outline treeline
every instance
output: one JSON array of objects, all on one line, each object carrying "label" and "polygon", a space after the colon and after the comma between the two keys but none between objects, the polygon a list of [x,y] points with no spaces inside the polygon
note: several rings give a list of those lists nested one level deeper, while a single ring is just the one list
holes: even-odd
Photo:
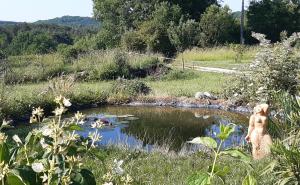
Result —
[{"label": "treeline", "polygon": [[[192,0],[188,1],[174,0],[120,0],[116,1],[106,0],[93,0],[94,4],[94,15],[96,19],[101,20],[102,24],[101,30],[95,35],[81,39],[77,45],[72,47],[72,50],[82,51],[100,49],[109,49],[119,47],[133,51],[145,52],[149,51],[162,53],[168,56],[172,56],[176,53],[194,47],[211,47],[229,44],[238,44],[240,41],[240,13],[233,13],[227,6],[221,7],[217,0]],[[258,32],[267,35],[267,38],[274,42],[279,41],[282,33],[284,30],[288,35],[294,32],[300,31],[300,0],[262,0],[260,1],[251,1],[248,9],[245,13],[245,27],[244,32],[246,44],[253,44],[258,42],[251,37],[251,32]]]},{"label": "treeline", "polygon": [[42,54],[44,54],[57,51],[60,45],[72,45],[79,39],[84,36],[89,35],[95,34],[97,31],[83,28],[74,29],[70,27],[65,26],[61,26],[49,24],[40,24],[20,23],[15,24],[11,24],[5,25],[0,26],[0,58],[3,58],[7,56],[14,55]]},{"label": "treeline", "polygon": [[[28,30],[19,29],[18,34],[12,31],[10,34],[4,34],[0,29],[0,49],[9,55],[13,55],[39,53],[45,53],[57,50],[67,58],[76,58],[80,53],[92,50],[109,49],[121,47],[127,50],[142,52],[154,52],[162,53],[167,56],[172,56],[176,53],[194,47],[212,47],[222,45],[240,43],[240,13],[231,11],[227,6],[221,7],[217,0],[191,0],[187,1],[175,0],[93,0],[94,6],[94,15],[96,19],[101,21],[101,29],[95,33],[77,33],[72,30],[63,29],[59,31],[44,31],[42,26],[36,29]],[[251,1],[248,9],[245,13],[245,28],[244,32],[246,44],[252,44],[257,42],[251,36],[251,32],[263,33],[273,42],[279,41],[283,30],[288,34],[300,31],[300,0],[267,0],[255,1]]]}]

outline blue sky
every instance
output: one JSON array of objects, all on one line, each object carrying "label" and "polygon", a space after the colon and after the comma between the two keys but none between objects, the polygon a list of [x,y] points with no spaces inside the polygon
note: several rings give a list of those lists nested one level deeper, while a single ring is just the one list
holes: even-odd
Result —
[{"label": "blue sky", "polygon": [[[64,15],[83,16],[92,16],[93,7],[92,0],[0,0],[0,20],[10,21],[29,22],[33,22],[39,20],[49,19],[51,18],[60,17]],[[224,4],[228,4],[233,11],[240,10],[241,6],[241,0],[224,0]]]}]

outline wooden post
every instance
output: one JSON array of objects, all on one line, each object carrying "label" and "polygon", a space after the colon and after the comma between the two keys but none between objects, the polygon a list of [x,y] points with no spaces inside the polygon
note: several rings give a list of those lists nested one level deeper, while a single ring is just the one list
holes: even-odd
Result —
[{"label": "wooden post", "polygon": [[240,44],[243,45],[244,45],[244,12],[245,14],[244,7],[244,0],[242,0],[242,7],[241,14],[241,18],[240,23],[241,21],[240,26]]}]

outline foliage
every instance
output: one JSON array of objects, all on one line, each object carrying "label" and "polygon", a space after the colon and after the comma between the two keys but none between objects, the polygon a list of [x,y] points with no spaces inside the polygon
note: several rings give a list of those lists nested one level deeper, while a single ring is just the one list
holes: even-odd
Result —
[{"label": "foliage", "polygon": [[291,36],[272,46],[269,40],[265,39],[265,36],[261,34],[253,34],[254,37],[260,41],[261,49],[257,54],[255,59],[250,66],[249,71],[239,77],[240,81],[237,86],[233,87],[233,91],[231,91],[235,98],[240,100],[247,101],[266,102],[272,99],[272,94],[281,91],[287,92],[292,95],[295,95],[297,91],[299,85],[298,81],[299,59],[297,52],[293,46],[294,42],[300,38],[300,33],[296,33]]},{"label": "foliage", "polygon": [[142,34],[146,44],[147,44],[147,49],[153,52],[160,52],[168,56],[170,56],[174,54],[175,50],[174,46],[172,45],[170,40],[168,36],[168,29],[171,24],[171,23],[176,24],[178,23],[181,15],[181,11],[179,6],[169,4],[169,3],[164,2],[155,6],[155,10],[152,12],[151,17],[148,21],[142,23],[139,30],[141,34]]},{"label": "foliage", "polygon": [[[81,167],[82,166],[81,159],[89,152],[91,148],[95,147],[96,143],[100,138],[98,131],[98,127],[94,127],[95,131],[89,135],[86,139],[80,138],[76,131],[81,130],[81,126],[84,116],[78,112],[71,120],[62,120],[62,115],[71,105],[68,99],[60,96],[55,99],[55,101],[58,105],[54,112],[55,117],[47,122],[47,124],[40,129],[30,132],[23,141],[15,134],[12,139],[17,143],[12,147],[8,146],[7,141],[7,136],[3,133],[1,133],[1,148],[0,146],[1,159],[0,157],[2,173],[1,180],[2,184],[18,184],[22,185],[29,184],[92,184],[96,184],[94,176],[89,170]],[[32,111],[31,123],[42,122],[44,113],[42,108],[37,108]],[[1,129],[8,127],[8,123],[4,121],[1,127]]]},{"label": "foliage", "polygon": [[177,51],[181,52],[197,45],[199,41],[199,34],[200,30],[199,27],[199,23],[194,20],[190,19],[184,21],[183,17],[182,17],[177,25],[173,22],[168,29],[168,34],[171,42],[175,47]]},{"label": "foliage", "polygon": [[238,28],[235,22],[235,20],[230,11],[229,7],[225,6],[224,8],[216,6],[217,5],[213,5],[206,9],[206,10],[204,14],[202,14],[200,22],[200,28],[201,32],[200,39],[200,43],[199,43],[202,47],[213,46],[214,46],[228,42],[234,42],[236,38],[233,37],[239,32],[237,32]]},{"label": "foliage", "polygon": [[51,24],[63,26],[68,26],[74,28],[82,28],[82,27],[90,29],[95,29],[95,30],[99,29],[100,25],[100,23],[93,18],[89,17],[71,16],[62,16],[62,17],[46,20],[41,20],[34,23],[37,24]]},{"label": "foliage", "polygon": [[110,94],[108,100],[110,102],[120,103],[127,102],[131,99],[137,97],[135,96],[144,95],[148,95],[151,90],[146,84],[141,81],[137,80],[129,80],[123,79],[119,79],[113,82],[110,92]]},{"label": "foliage", "polygon": [[298,0],[263,0],[261,1],[251,1],[247,12],[248,24],[250,30],[255,32],[264,34],[273,42],[280,41],[280,33],[283,31],[287,31],[289,35],[294,32],[298,32],[300,29],[300,6]]},{"label": "foliage", "polygon": [[135,31],[130,31],[123,34],[121,42],[122,47],[129,51],[135,51],[142,52],[146,50],[146,44],[143,39],[143,36],[139,33]]},{"label": "foliage", "polygon": [[161,79],[169,81],[174,80],[186,80],[195,78],[196,75],[195,72],[187,70],[178,70],[174,69],[170,71]]},{"label": "foliage", "polygon": [[7,72],[4,77],[5,84],[14,84],[19,83],[34,82],[45,81],[51,78],[58,76],[65,71],[65,67],[64,62],[59,55],[47,55],[35,55],[23,56],[9,57],[7,60]]},{"label": "foliage", "polygon": [[278,122],[277,126],[279,130],[277,137],[271,149],[272,157],[272,161],[266,167],[263,171],[263,174],[268,174],[272,173],[276,175],[276,184],[286,185],[284,184],[299,184],[300,180],[300,149],[299,151],[300,143],[300,101],[296,97],[286,94],[277,95],[276,103],[277,102],[280,108],[278,114],[281,116],[278,116],[277,121]]},{"label": "foliage", "polygon": [[[200,144],[211,149],[212,150],[214,154],[214,158],[213,163],[207,170],[208,171],[200,171],[195,173],[191,176],[188,178],[188,182],[190,185],[194,185],[198,184],[207,185],[219,180],[224,184],[225,184],[224,177],[228,174],[230,170],[230,166],[226,166],[218,165],[217,162],[220,156],[224,155],[228,155],[238,159],[248,165],[250,161],[250,157],[246,154],[241,151],[233,149],[229,149],[227,150],[221,151],[222,146],[225,140],[229,138],[230,135],[234,132],[234,128],[230,125],[222,125],[221,123],[220,128],[220,132],[217,136],[221,143],[217,143],[213,138],[207,137],[199,137],[195,138],[191,141],[189,141],[189,143],[196,144]],[[247,183],[249,180],[253,178],[249,173],[248,175],[245,179],[243,185]],[[257,183],[253,183],[253,185],[255,184]]]}]

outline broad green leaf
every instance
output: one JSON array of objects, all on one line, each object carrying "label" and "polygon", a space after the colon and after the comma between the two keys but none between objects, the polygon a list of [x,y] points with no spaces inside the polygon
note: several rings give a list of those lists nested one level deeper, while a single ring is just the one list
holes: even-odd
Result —
[{"label": "broad green leaf", "polygon": [[5,163],[9,163],[9,156],[10,158],[9,154],[9,150],[8,147],[6,143],[2,143],[1,145],[0,143],[0,162],[4,161]]},{"label": "broad green leaf", "polygon": [[217,143],[213,138],[209,137],[198,137],[194,138],[191,142],[190,140],[188,143],[197,144],[201,144],[206,146],[210,148],[217,148]]},{"label": "broad green leaf", "polygon": [[73,124],[69,125],[67,128],[66,126],[66,130],[75,131],[82,131],[83,130],[80,126],[75,124]]},{"label": "broad green leaf", "polygon": [[236,158],[246,163],[249,163],[251,161],[251,157],[247,154],[239,150],[235,149],[230,149],[220,152],[220,155],[228,155],[232,157]]},{"label": "broad green leaf", "polygon": [[198,172],[189,177],[188,182],[189,185],[209,185],[211,184],[211,180],[210,177],[207,172]]},{"label": "broad green leaf", "polygon": [[11,185],[26,185],[23,181],[21,177],[20,176],[13,173],[9,173],[7,174],[6,183],[4,184]]},{"label": "broad green leaf", "polygon": [[251,175],[249,173],[244,179],[242,183],[242,185],[257,185],[257,180],[255,179],[256,178]]},{"label": "broad green leaf", "polygon": [[71,184],[74,185],[96,185],[96,181],[94,176],[92,172],[86,169],[81,169],[81,171],[79,172],[72,173],[72,177],[71,178],[73,183]]},{"label": "broad green leaf", "polygon": [[17,155],[19,150],[19,147],[15,147],[11,149],[9,153],[9,165],[13,164],[16,160]]},{"label": "broad green leaf", "polygon": [[29,185],[42,184],[41,180],[43,179],[40,178],[36,178],[36,176],[37,174],[33,171],[31,167],[27,166],[25,166],[21,168],[16,168],[12,170],[13,174],[17,175],[17,176],[21,177],[22,181],[27,185]]},{"label": "broad green leaf", "polygon": [[222,140],[224,140],[228,139],[228,138],[234,131],[235,129],[236,128],[229,125],[226,126],[222,124],[220,126],[220,133],[217,137]]}]

